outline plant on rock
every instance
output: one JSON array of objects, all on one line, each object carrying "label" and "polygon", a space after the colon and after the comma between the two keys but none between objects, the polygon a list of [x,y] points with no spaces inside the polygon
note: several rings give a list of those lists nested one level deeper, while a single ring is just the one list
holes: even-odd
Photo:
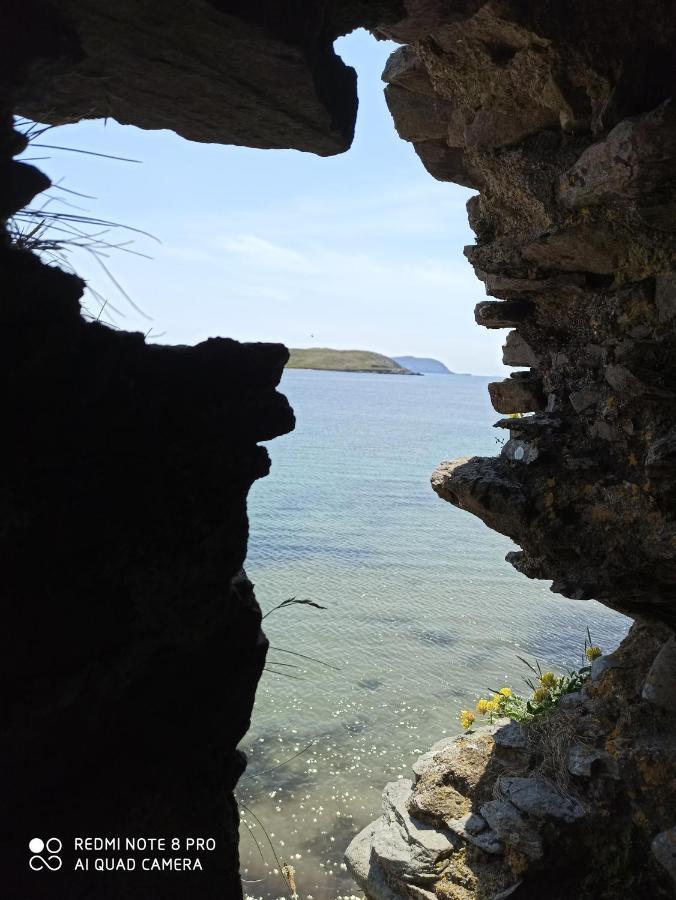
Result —
[{"label": "plant on rock", "polygon": [[509,687],[491,689],[489,697],[482,697],[477,701],[475,710],[461,710],[459,717],[461,726],[466,730],[470,730],[477,716],[484,717],[490,723],[499,718],[507,718],[519,722],[528,722],[551,711],[564,695],[579,692],[591,674],[591,663],[602,655],[602,649],[593,643],[588,628],[583,653],[584,664],[577,669],[562,675],[558,675],[551,671],[543,671],[538,660],[533,664],[522,657],[518,657],[528,668],[533,675],[523,678],[530,690],[530,696],[523,696],[516,693]]}]

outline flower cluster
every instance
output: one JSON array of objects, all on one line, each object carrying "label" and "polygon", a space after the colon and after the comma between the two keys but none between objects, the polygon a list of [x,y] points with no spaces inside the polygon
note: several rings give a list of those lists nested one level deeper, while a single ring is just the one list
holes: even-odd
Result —
[{"label": "flower cluster", "polygon": [[469,729],[476,719],[476,715],[485,716],[492,722],[495,717],[511,716],[513,704],[520,702],[511,688],[506,686],[498,690],[492,691],[492,696],[480,698],[477,702],[474,712],[467,710],[462,710],[459,717],[462,728]]},{"label": "flower cluster", "polygon": [[518,657],[530,670],[534,678],[528,677],[524,679],[530,690],[530,696],[522,696],[517,694],[509,687],[492,690],[489,697],[481,697],[476,704],[475,711],[464,709],[459,714],[460,725],[466,730],[470,729],[474,723],[477,715],[487,718],[490,723],[497,717],[505,717],[517,721],[528,721],[550,710],[564,695],[579,691],[589,676],[592,662],[602,656],[602,649],[593,643],[588,629],[584,647],[584,665],[563,675],[557,675],[551,671],[543,672],[538,661],[534,665],[524,659]]},{"label": "flower cluster", "polygon": [[459,715],[459,719],[462,727],[466,730],[470,728],[474,722],[476,717],[472,711],[468,710],[462,710]]}]

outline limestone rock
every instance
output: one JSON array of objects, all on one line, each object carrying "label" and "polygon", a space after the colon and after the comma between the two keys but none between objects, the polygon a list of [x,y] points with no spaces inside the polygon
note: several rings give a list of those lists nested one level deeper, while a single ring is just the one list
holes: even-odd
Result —
[{"label": "limestone rock", "polygon": [[547,269],[556,269],[573,272],[583,271],[601,275],[612,273],[624,263],[623,248],[616,235],[596,228],[581,225],[550,232],[539,237],[521,249],[524,258]]},{"label": "limestone rock", "polygon": [[458,846],[457,840],[450,831],[438,829],[416,819],[409,813],[408,804],[412,787],[412,781],[401,779],[386,786],[383,796],[383,816],[370,825],[354,839],[346,851],[346,862],[356,881],[373,897],[388,897],[386,886],[398,881],[406,885],[415,884],[419,885],[432,884],[437,881],[447,864],[448,859]]},{"label": "limestone rock", "polygon": [[676,883],[676,828],[672,828],[658,834],[654,839],[651,846],[652,853],[660,864],[668,873],[675,885]]},{"label": "limestone rock", "polygon": [[488,328],[506,328],[515,326],[528,317],[532,312],[532,306],[529,302],[520,300],[499,302],[491,301],[481,301],[475,308],[475,319],[477,323]]},{"label": "limestone rock", "polygon": [[388,107],[395,120],[398,133],[402,139],[412,141],[422,141],[447,139],[453,112],[452,108],[434,97],[415,93],[396,85],[388,85],[385,91],[385,95]]},{"label": "limestone rock", "polygon": [[663,177],[670,177],[674,163],[674,145],[676,138],[676,109],[672,101],[668,100],[647,114],[625,120],[612,129],[604,139],[588,148],[571,168],[561,177],[559,189],[561,201],[565,206],[573,208],[612,201],[625,201],[642,197],[655,188]]},{"label": "limestone rock", "polygon": [[511,377],[500,382],[493,382],[488,385],[488,389],[493,407],[499,412],[504,414],[515,413],[524,413],[536,411],[544,411],[546,403],[543,393],[541,380],[536,375],[526,376],[521,373],[516,373],[519,377]]},{"label": "limestone rock", "polygon": [[536,445],[520,438],[511,438],[502,448],[501,455],[507,459],[513,462],[525,465],[529,465],[535,462],[539,456],[539,451]]},{"label": "limestone rock", "polygon": [[658,313],[658,317],[661,322],[668,322],[676,316],[676,274],[668,273],[658,273],[654,279],[655,287],[654,301]]},{"label": "limestone rock", "polygon": [[656,440],[649,447],[645,459],[645,469],[651,478],[671,479],[676,468],[676,429],[671,429],[668,433]]},{"label": "limestone rock", "polygon": [[[398,86],[416,94],[434,96],[434,89],[429,74],[424,64],[418,55],[411,47],[405,45],[400,47],[389,56],[381,79],[389,84]],[[392,113],[395,118],[395,125],[398,125],[396,114]]]},{"label": "limestone rock", "polygon": [[[517,300],[525,295],[529,297],[533,295],[543,295],[555,298],[570,299],[584,294],[586,283],[585,276],[580,273],[572,272],[559,273],[545,277],[541,276],[520,277],[500,272],[485,272],[480,270],[475,273],[479,279],[485,282],[487,293],[508,300]],[[530,302],[532,310],[532,299]]]},{"label": "limestone rock", "polygon": [[365,891],[371,900],[400,900],[401,894],[389,886],[386,874],[373,854],[372,847],[375,834],[380,825],[380,820],[365,827],[352,841],[346,850],[345,859],[349,871],[360,888]]},{"label": "limestone rock", "polygon": [[577,413],[581,413],[594,407],[598,400],[598,393],[590,389],[582,389],[584,390],[575,391],[570,394],[569,399],[572,406]]},{"label": "limestone rock", "polygon": [[493,735],[493,740],[498,750],[517,751],[525,751],[529,748],[526,733],[524,727],[519,723],[512,721],[508,721],[497,728]]},{"label": "limestone rock", "polygon": [[676,700],[676,638],[671,637],[663,646],[656,657],[645,680],[642,692],[642,697],[651,703],[666,710],[673,710]]},{"label": "limestone rock", "polygon": [[414,884],[406,885],[407,894],[414,900],[437,900],[437,896],[435,892],[426,889]]},{"label": "limestone rock", "polygon": [[548,781],[541,777],[533,776],[529,777],[505,777],[500,779],[499,786],[500,791],[521,811],[535,817],[558,819],[567,822],[574,822],[584,817],[584,809],[571,797],[565,797]]},{"label": "limestone rock", "polygon": [[535,829],[531,827],[511,802],[500,800],[492,800],[481,806],[481,813],[488,823],[490,827],[500,840],[514,848],[532,860],[539,860],[543,854],[542,841]]},{"label": "limestone rock", "polygon": [[457,183],[470,188],[477,188],[479,184],[478,177],[465,155],[464,150],[449,146],[448,141],[444,138],[438,139],[417,140],[413,146],[425,169],[437,180]]},{"label": "limestone rock", "polygon": [[617,779],[619,776],[617,760],[607,752],[587,745],[579,744],[574,744],[569,748],[567,764],[569,772],[577,777],[590,778],[597,776],[603,776]]},{"label": "limestone rock", "polygon": [[486,828],[480,831],[471,830],[467,827],[468,817],[463,817],[455,819],[448,819],[446,822],[447,827],[456,835],[489,855],[500,855],[504,852],[504,847],[496,833],[490,829]]},{"label": "limestone rock", "polygon": [[559,708],[569,712],[574,711],[584,704],[585,700],[585,695],[581,691],[571,692],[560,697],[558,704]]},{"label": "limestone rock", "polygon": [[463,458],[443,463],[433,472],[432,487],[439,496],[458,507],[472,512],[501,532],[508,534],[518,530],[518,523],[525,510],[525,497],[519,484],[508,465],[495,459],[477,457]]},{"label": "limestone rock", "polygon": [[405,779],[401,779],[387,785],[383,794],[383,811],[385,819],[390,823],[397,822],[405,831],[408,843],[419,849],[422,854],[426,854],[433,864],[446,857],[456,848],[457,844],[452,837],[425,823],[414,819],[409,813],[408,804],[411,795],[412,781]]},{"label": "limestone rock", "polygon": [[417,758],[412,767],[413,772],[417,780],[432,770],[433,770],[440,755],[445,757],[457,749],[457,743],[455,738],[450,737],[439,741],[426,753]]},{"label": "limestone rock", "polygon": [[518,331],[511,331],[507,336],[505,344],[503,348],[503,364],[510,366],[520,366],[531,367],[537,365],[539,359],[532,349],[523,338]]}]

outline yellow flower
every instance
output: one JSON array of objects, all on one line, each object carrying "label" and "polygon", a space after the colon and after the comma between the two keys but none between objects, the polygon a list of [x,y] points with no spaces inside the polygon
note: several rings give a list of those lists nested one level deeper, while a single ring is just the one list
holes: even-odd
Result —
[{"label": "yellow flower", "polygon": [[550,697],[550,691],[545,687],[539,687],[533,694],[533,700],[538,703],[540,703],[546,700]]},{"label": "yellow flower", "polygon": [[490,700],[492,701],[487,701],[486,706],[486,711],[489,713],[495,712],[498,709],[499,703],[497,700]]},{"label": "yellow flower", "polygon": [[490,701],[485,698],[481,698],[478,702],[476,706],[476,712],[481,715],[485,715],[488,710],[488,706]]},{"label": "yellow flower", "polygon": [[459,715],[460,725],[465,729],[469,729],[475,720],[475,716],[473,712],[469,710],[462,710]]},{"label": "yellow flower", "polygon": [[507,699],[512,697],[513,696],[513,692],[511,688],[507,687],[504,687],[500,689],[499,693],[502,697],[507,698]]},{"label": "yellow flower", "polygon": [[548,689],[553,687],[556,682],[556,677],[553,672],[546,672],[541,675],[539,679],[542,686]]},{"label": "yellow flower", "polygon": [[593,645],[587,647],[585,651],[585,655],[588,661],[592,662],[603,655],[601,648],[597,646]]}]

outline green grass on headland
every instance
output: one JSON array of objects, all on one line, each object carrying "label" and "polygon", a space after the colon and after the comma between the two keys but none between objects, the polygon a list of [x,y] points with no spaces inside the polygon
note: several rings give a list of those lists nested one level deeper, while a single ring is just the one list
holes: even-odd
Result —
[{"label": "green grass on headland", "polygon": [[326,348],[311,348],[307,349],[291,349],[287,368],[356,372],[372,372],[384,374],[394,374],[407,375],[412,373],[388,357],[371,351],[351,350],[338,350]]}]

